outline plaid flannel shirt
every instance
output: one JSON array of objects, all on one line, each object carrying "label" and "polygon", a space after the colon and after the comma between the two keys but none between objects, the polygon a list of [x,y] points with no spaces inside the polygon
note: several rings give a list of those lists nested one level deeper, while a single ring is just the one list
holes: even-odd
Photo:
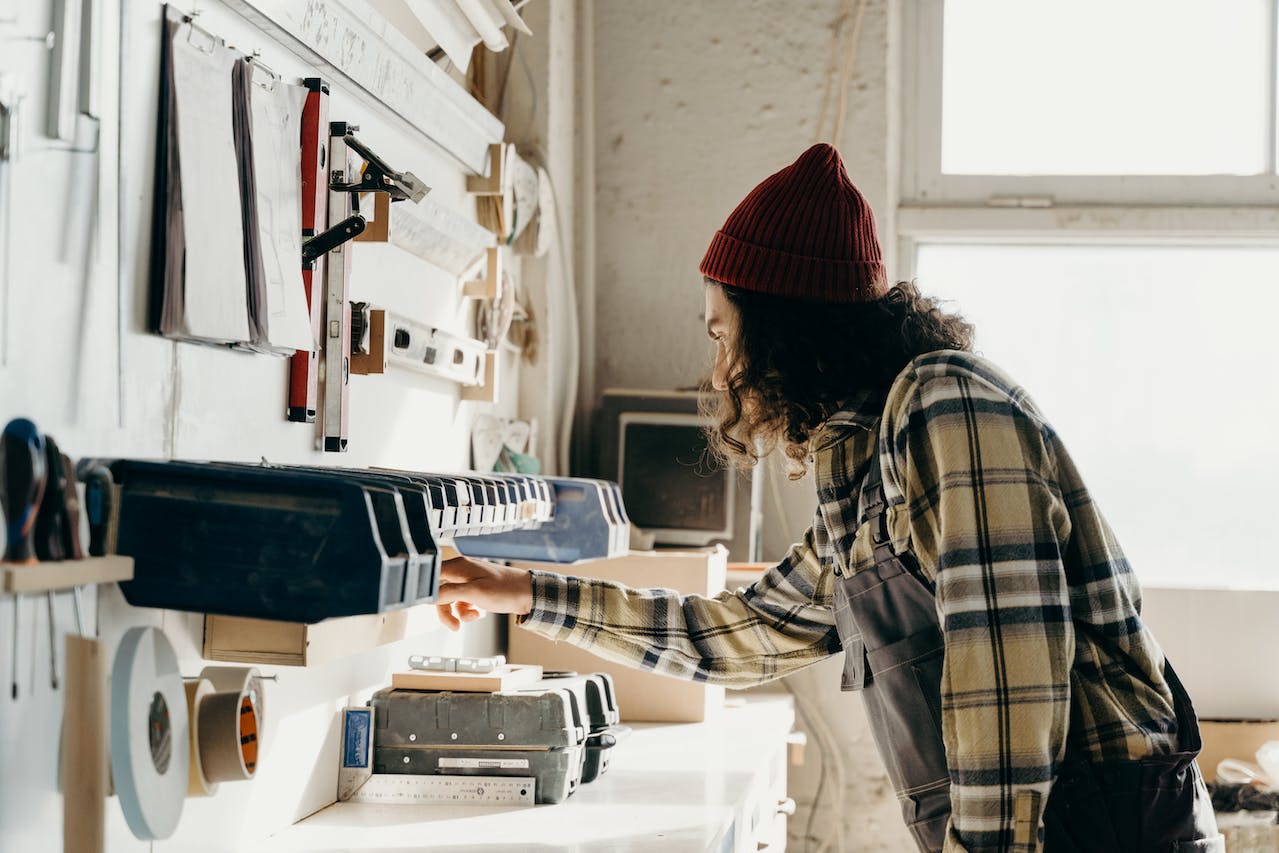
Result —
[{"label": "plaid flannel shirt", "polygon": [[568,641],[609,659],[692,680],[743,688],[786,675],[841,650],[832,613],[834,566],[856,573],[874,563],[868,526],[857,524],[857,495],[869,464],[882,464],[891,536],[898,551],[909,547],[936,588],[936,605],[945,645],[942,691],[942,732],[951,779],[952,814],[946,851],[1038,851],[1042,813],[1068,738],[1095,762],[1134,759],[1177,751],[1177,724],[1160,648],[1140,618],[1140,586],[1061,441],[1024,391],[991,364],[969,353],[946,351],[918,357],[906,367],[886,397],[858,396],[827,422],[811,443],[820,506],[811,527],[781,562],[748,588],[703,597],[534,571],[532,611],[520,620],[524,627],[553,639]]}]

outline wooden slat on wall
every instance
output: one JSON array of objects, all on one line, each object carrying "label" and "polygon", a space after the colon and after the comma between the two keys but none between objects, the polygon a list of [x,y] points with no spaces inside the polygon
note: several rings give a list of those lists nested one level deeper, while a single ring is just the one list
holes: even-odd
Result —
[{"label": "wooden slat on wall", "polygon": [[452,155],[472,174],[485,174],[489,145],[502,141],[505,126],[463,88],[425,55],[364,0],[225,0],[226,6],[274,37],[323,76],[330,75],[354,86],[367,102],[392,114]]}]

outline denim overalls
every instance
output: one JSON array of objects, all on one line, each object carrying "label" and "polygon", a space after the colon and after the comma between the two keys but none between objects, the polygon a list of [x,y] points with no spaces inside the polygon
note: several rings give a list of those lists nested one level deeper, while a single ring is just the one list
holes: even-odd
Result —
[{"label": "denim overalls", "polygon": [[[886,498],[882,483],[882,445],[860,487],[859,520],[869,528],[874,547],[874,566],[848,576],[836,560],[834,592],[835,623],[845,654],[842,689],[862,691],[875,741],[902,806],[904,818],[921,851],[941,851],[950,814],[950,780],[942,737],[941,682],[944,648],[932,585],[926,580],[910,550],[895,550],[889,535]],[[1192,703],[1169,664],[1163,671],[1173,694],[1183,752],[1132,761],[1091,764],[1083,750],[1069,742],[1044,812],[1043,849],[1048,853],[1225,853],[1224,841],[1217,831],[1208,793],[1194,759],[1202,745]],[[1014,830],[1030,836],[1008,841],[1028,844],[1038,829],[1031,824]]]}]

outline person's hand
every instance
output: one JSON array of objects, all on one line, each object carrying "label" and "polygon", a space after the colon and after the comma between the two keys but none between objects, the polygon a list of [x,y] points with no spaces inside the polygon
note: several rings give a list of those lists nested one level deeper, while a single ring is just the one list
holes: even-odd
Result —
[{"label": "person's hand", "polygon": [[463,622],[475,621],[487,612],[511,614],[527,614],[532,608],[532,590],[531,575],[527,570],[512,568],[481,560],[459,557],[443,562],[441,569],[441,580],[437,604],[440,621],[450,630],[457,631]]}]

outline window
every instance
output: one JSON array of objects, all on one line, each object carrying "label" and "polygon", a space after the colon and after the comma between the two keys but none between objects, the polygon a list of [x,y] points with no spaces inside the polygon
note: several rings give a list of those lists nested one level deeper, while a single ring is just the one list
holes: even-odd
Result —
[{"label": "window", "polygon": [[1279,556],[1266,537],[1279,510],[1279,455],[1271,437],[1279,420],[1279,353],[1273,328],[1279,321],[1279,179],[1276,175],[1279,0],[1243,0],[1221,5],[1202,0],[1074,0],[909,0],[904,7],[902,198],[894,219],[898,277],[917,277],[924,291],[953,301],[977,326],[977,348],[1026,386],[1069,448],[1142,579],[1147,583],[1279,588]]},{"label": "window", "polygon": [[1273,204],[1279,192],[1276,176],[1276,0],[1236,0],[1224,5],[1201,0],[967,0],[943,4],[942,0],[912,2],[907,15],[907,137],[912,163],[904,177],[904,193],[910,201],[987,202],[990,198],[1030,196],[1062,203],[1145,201],[1228,204]]},{"label": "window", "polygon": [[1162,584],[1276,586],[1275,544],[1268,542],[1279,508],[1279,453],[1274,438],[1279,420],[1279,348],[1274,343],[1279,304],[1279,248],[1210,246],[922,244],[918,253],[918,274],[930,293],[953,301],[977,329],[976,348],[1024,385],[1068,448],[1141,579]]}]

